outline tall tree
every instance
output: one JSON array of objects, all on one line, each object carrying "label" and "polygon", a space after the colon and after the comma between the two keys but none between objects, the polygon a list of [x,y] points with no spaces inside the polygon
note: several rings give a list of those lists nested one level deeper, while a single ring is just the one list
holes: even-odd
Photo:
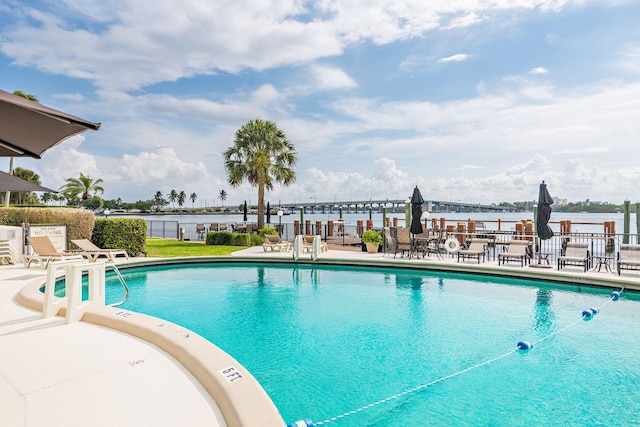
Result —
[{"label": "tall tree", "polygon": [[83,205],[88,200],[90,196],[96,196],[98,193],[103,194],[105,189],[100,185],[104,182],[102,179],[95,180],[81,173],[80,174],[79,178],[66,178],[66,184],[59,189],[66,194],[67,199],[74,199],[80,196],[81,201],[79,205]]},{"label": "tall tree", "polygon": [[178,198],[178,192],[174,189],[172,189],[168,196],[168,199],[171,203],[173,207],[174,212],[175,210],[175,203]]},{"label": "tall tree", "polygon": [[180,192],[177,197],[177,202],[179,207],[182,208],[186,200],[186,194],[184,191],[180,191]]},{"label": "tall tree", "polygon": [[49,192],[46,192],[41,195],[41,199],[44,204],[48,205],[49,201],[54,200],[53,198],[53,194]]},{"label": "tall tree", "polygon": [[[30,101],[39,102],[38,98],[34,95],[26,93],[20,90],[13,91],[13,95],[19,96]],[[14,164],[14,158],[10,156],[9,165],[9,174],[12,175],[14,174],[13,166]],[[5,207],[8,207],[10,202],[10,191],[6,191],[5,198]]]},{"label": "tall tree", "polygon": [[235,132],[234,145],[224,152],[224,160],[229,182],[233,187],[239,186],[245,179],[252,185],[258,187],[258,229],[263,228],[265,211],[264,196],[265,190],[272,190],[275,182],[287,186],[295,182],[296,175],[293,168],[297,161],[297,154],[293,145],[288,139],[285,134],[274,122],[257,119],[248,122]]},{"label": "tall tree", "polygon": [[194,207],[195,202],[197,199],[197,195],[194,191],[189,197],[192,203],[192,208],[195,209],[195,205]]},{"label": "tall tree", "polygon": [[157,191],[153,199],[153,205],[155,206],[155,210],[158,211],[164,206],[169,203],[164,199],[162,192],[161,191]]},{"label": "tall tree", "polygon": [[218,198],[221,200],[222,207],[224,208],[224,203],[226,200],[228,195],[226,191],[223,189],[224,190],[220,190]]},{"label": "tall tree", "polygon": [[[14,169],[14,176],[37,185],[41,185],[40,177],[37,173],[31,170],[19,167]],[[18,192],[11,195],[12,203],[22,204],[26,203],[27,199],[34,195],[34,193],[28,192]]]}]

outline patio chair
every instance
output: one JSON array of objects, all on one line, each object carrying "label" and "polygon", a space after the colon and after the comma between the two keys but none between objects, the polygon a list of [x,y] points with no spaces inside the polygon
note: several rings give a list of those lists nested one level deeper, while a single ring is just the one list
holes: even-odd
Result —
[{"label": "patio chair", "polygon": [[530,260],[529,256],[528,251],[531,245],[529,241],[525,240],[513,240],[509,242],[509,243],[507,252],[501,253],[498,256],[498,265],[506,263],[510,261],[520,261],[521,267],[527,264]]},{"label": "patio chair", "polygon": [[279,252],[292,250],[293,246],[290,242],[281,240],[280,236],[274,234],[272,235],[268,234],[264,236],[265,240],[263,244],[263,249],[266,253],[270,249],[272,252],[277,250]]},{"label": "patio chair", "polygon": [[210,232],[217,232],[218,230],[218,223],[211,223],[209,229]]},{"label": "patio chair", "polygon": [[63,252],[58,252],[48,236],[29,236],[27,239],[35,254],[23,256],[27,269],[34,263],[44,268],[46,268],[51,261],[58,260],[69,260],[76,259],[82,262],[86,259],[81,253]]},{"label": "patio chair", "polygon": [[411,253],[413,247],[410,234],[410,229],[405,227],[398,227],[396,230],[396,246],[394,254],[394,259],[399,252],[403,258],[406,251],[408,254],[409,258],[411,258]]},{"label": "patio chair", "polygon": [[392,253],[395,254],[397,243],[395,238],[391,236],[391,231],[390,227],[383,227],[383,244],[384,242],[383,249],[383,256],[388,253]]},{"label": "patio chair", "polygon": [[[303,238],[303,243],[302,247],[303,253],[306,252],[311,252],[313,247],[313,242],[316,235],[304,235]],[[321,241],[320,244],[320,252],[324,252],[328,250],[328,246],[326,242]],[[320,235],[316,237],[320,238]]]},{"label": "patio chair", "polygon": [[127,251],[123,249],[104,249],[99,247],[90,241],[86,239],[72,239],[71,242],[75,245],[82,250],[81,254],[88,258],[90,261],[94,262],[100,257],[106,257],[108,262],[115,262],[115,258],[119,255],[123,255],[126,259],[130,259],[129,258]]},{"label": "patio chair", "polygon": [[564,255],[558,256],[557,265],[558,270],[568,265],[577,266],[582,266],[585,272],[589,269],[589,251],[587,243],[567,242]]},{"label": "patio chair", "polygon": [[196,231],[198,239],[203,239],[206,233],[206,228],[204,224],[205,223],[199,223],[197,224],[196,225]]},{"label": "patio chair", "polygon": [[622,269],[631,270],[636,270],[640,269],[640,245],[634,244],[621,244],[620,249],[617,256],[617,271],[619,276]]},{"label": "patio chair", "polygon": [[471,239],[468,249],[462,249],[457,252],[457,259],[459,263],[462,257],[463,261],[467,259],[477,259],[479,265],[480,261],[481,256],[484,263],[489,251],[488,247],[489,239]]}]

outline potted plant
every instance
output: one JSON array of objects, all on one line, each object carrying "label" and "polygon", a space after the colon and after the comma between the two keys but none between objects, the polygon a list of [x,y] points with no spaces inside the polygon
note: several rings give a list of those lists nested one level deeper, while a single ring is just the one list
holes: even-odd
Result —
[{"label": "potted plant", "polygon": [[378,231],[371,229],[365,231],[362,235],[362,242],[366,244],[368,254],[369,253],[377,253],[380,244],[382,244],[382,236]]}]

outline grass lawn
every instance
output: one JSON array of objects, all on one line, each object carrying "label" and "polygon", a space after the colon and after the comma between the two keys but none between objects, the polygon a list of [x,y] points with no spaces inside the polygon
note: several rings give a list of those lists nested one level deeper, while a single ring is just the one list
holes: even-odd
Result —
[{"label": "grass lawn", "polygon": [[146,238],[146,252],[148,257],[171,257],[194,256],[224,256],[241,249],[247,249],[243,246],[230,246],[206,245],[202,242],[193,242],[154,238]]}]

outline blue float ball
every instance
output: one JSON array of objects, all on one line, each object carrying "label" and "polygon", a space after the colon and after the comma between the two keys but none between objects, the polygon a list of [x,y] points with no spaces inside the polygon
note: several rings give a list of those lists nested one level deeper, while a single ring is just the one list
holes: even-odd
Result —
[{"label": "blue float ball", "polygon": [[616,291],[614,291],[613,293],[612,291],[611,298],[613,301],[617,301],[619,299],[620,293]]},{"label": "blue float ball", "polygon": [[597,315],[599,312],[600,311],[596,308],[592,308],[590,309],[591,311],[593,316]]},{"label": "blue float ball", "polygon": [[517,349],[521,351],[522,352],[526,352],[532,348],[532,344],[526,341],[519,341],[517,344]]},{"label": "blue float ball", "polygon": [[582,312],[582,316],[583,320],[588,321],[586,320],[591,320],[593,313],[592,314],[591,310],[585,310]]}]

